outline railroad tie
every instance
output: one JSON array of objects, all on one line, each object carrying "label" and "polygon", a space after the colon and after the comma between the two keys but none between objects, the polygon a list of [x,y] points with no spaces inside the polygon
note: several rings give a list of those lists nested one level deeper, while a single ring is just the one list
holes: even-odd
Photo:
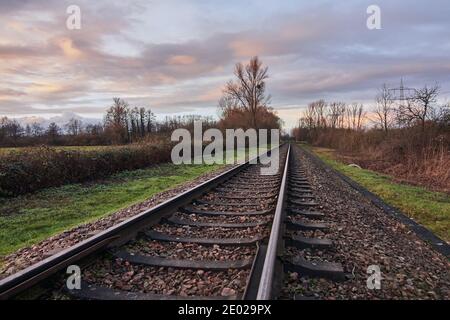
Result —
[{"label": "railroad tie", "polygon": [[72,290],[66,289],[71,296],[83,300],[154,300],[237,300],[241,299],[241,295],[229,296],[186,296],[168,295],[126,291],[109,288],[92,284],[82,281],[81,285],[81,289],[76,289]]},{"label": "railroad tie", "polygon": [[302,200],[303,199],[316,199],[316,197],[311,194],[292,194],[294,195],[290,195],[290,199]]},{"label": "railroad tie", "polygon": [[308,222],[292,221],[286,221],[285,223],[287,228],[291,230],[325,230],[329,229],[329,226],[323,223],[312,223]]},{"label": "railroad tie", "polygon": [[294,177],[290,176],[292,177],[289,177],[289,181],[294,182],[305,183],[309,183],[308,179],[304,178]]},{"label": "railroad tie", "polygon": [[132,264],[138,264],[147,266],[162,267],[169,267],[181,269],[197,269],[204,270],[221,271],[231,269],[247,269],[251,267],[253,262],[253,259],[220,261],[210,260],[198,260],[176,259],[166,258],[162,257],[137,254],[123,250],[114,253],[114,256]]},{"label": "railroad tie", "polygon": [[318,277],[330,279],[336,281],[344,281],[345,277],[344,270],[342,264],[323,261],[309,261],[301,257],[297,256],[284,261],[285,271],[296,272],[303,276]]},{"label": "railroad tie", "polygon": [[309,218],[310,219],[323,219],[325,216],[326,215],[322,213],[317,211],[311,211],[303,210],[296,208],[288,207],[287,210],[289,214],[293,215],[297,215]]},{"label": "railroad tie", "polygon": [[306,188],[310,188],[312,186],[309,183],[309,182],[290,181],[289,182],[289,186],[294,187]]},{"label": "railroad tie", "polygon": [[289,198],[288,201],[292,204],[304,207],[313,207],[318,205],[318,203],[313,201],[300,201],[295,199]]},{"label": "railroad tie", "polygon": [[291,235],[293,236],[287,236],[285,237],[285,241],[287,246],[293,246],[299,249],[304,249],[308,248],[317,249],[328,249],[332,247],[333,243],[330,239],[326,239],[314,238],[304,237],[296,235]]},{"label": "railroad tie", "polygon": [[289,187],[289,191],[292,192],[299,193],[304,194],[302,193],[312,194],[312,189],[310,188],[303,188]]},{"label": "railroad tie", "polygon": [[224,195],[220,194],[216,195],[221,198],[228,199],[236,199],[240,200],[247,199],[256,199],[254,200],[263,199],[268,199],[273,198],[273,200],[276,200],[277,194],[271,193],[266,193],[268,194],[254,195],[243,195],[245,196],[231,195],[226,194]]}]

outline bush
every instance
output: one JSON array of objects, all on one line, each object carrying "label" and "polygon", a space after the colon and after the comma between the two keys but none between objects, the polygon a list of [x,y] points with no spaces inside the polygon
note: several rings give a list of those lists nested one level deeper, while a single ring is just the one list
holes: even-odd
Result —
[{"label": "bush", "polygon": [[153,165],[170,161],[171,147],[169,143],[161,142],[157,144],[149,143],[108,148],[91,151],[63,150],[48,147],[32,148],[18,152],[10,153],[0,156],[0,196],[14,196],[45,188],[58,186],[70,183],[77,183],[104,178],[120,171],[140,169]]}]

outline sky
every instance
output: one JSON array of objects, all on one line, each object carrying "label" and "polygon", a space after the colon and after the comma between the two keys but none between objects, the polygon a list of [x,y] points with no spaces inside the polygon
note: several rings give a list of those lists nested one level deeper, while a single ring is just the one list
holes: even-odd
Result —
[{"label": "sky", "polygon": [[[294,1],[236,0],[222,1],[190,0],[130,1],[0,0],[0,116],[15,117],[27,121],[52,118],[62,122],[75,115],[87,120],[100,119],[115,97],[125,98],[132,106],[148,106],[160,117],[177,114],[217,115],[217,103],[226,82],[232,78],[235,63],[249,61],[251,56],[258,55],[269,68],[267,88],[273,106],[288,128],[295,125],[301,111],[309,102],[319,99],[366,103],[370,107],[382,83],[398,88],[401,76],[408,87],[417,87],[438,82],[441,88],[441,101],[450,101],[450,4],[448,0],[400,0]],[[71,30],[66,27],[67,8],[75,4],[81,9],[81,30]],[[381,8],[381,30],[367,29],[367,7],[374,4]]]}]

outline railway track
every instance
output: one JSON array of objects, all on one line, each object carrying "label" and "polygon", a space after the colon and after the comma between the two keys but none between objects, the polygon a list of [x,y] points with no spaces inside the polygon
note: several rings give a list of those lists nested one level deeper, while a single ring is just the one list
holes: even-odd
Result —
[{"label": "railway track", "polygon": [[279,298],[288,299],[308,299],[308,297],[296,296],[282,296],[283,288],[283,282],[287,272],[296,273],[299,277],[324,278],[334,281],[341,281],[345,280],[344,268],[341,264],[321,258],[321,253],[333,248],[333,242],[326,237],[326,233],[329,227],[326,223],[326,217],[320,210],[320,205],[316,200],[313,189],[306,176],[298,156],[298,149],[297,145],[292,145],[285,168],[285,172],[274,218],[265,261],[261,277],[261,283],[258,289],[257,300],[266,300]]},{"label": "railway track", "polygon": [[[330,227],[327,223],[327,217],[320,210],[320,203],[318,203],[314,195],[314,191],[306,177],[305,172],[298,156],[299,149],[296,145],[292,151],[293,160],[290,167],[290,172],[288,176],[288,191],[286,195],[286,204],[284,221],[285,227],[285,235],[283,251],[280,256],[283,263],[284,271],[288,271],[295,274],[299,277],[320,278],[335,281],[345,281],[345,276],[344,269],[341,263],[335,262],[327,256],[327,252],[334,249],[334,243],[327,236]],[[303,299],[308,297],[298,296],[289,296],[283,298],[296,299]]]},{"label": "railway track", "polygon": [[[90,238],[16,274],[0,281],[0,299],[13,298],[50,279],[55,279],[51,289],[40,297],[46,299],[65,298],[103,300],[228,299],[257,299],[264,300],[277,298],[282,289],[283,271],[296,272],[309,277],[324,277],[339,281],[345,279],[342,266],[336,263],[311,259],[313,250],[326,250],[334,245],[326,237],[327,225],[322,221],[327,219],[316,209],[318,205],[296,154],[296,146],[286,145],[280,148],[280,166],[277,174],[269,176],[261,175],[261,164],[242,164],[188,191]],[[66,267],[73,264],[81,266],[82,289],[67,289],[64,280],[68,276],[63,273]]]}]

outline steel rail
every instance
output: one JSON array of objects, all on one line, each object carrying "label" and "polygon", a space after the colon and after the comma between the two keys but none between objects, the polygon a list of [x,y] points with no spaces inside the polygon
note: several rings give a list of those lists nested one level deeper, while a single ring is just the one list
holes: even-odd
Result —
[{"label": "steel rail", "polygon": [[175,196],[156,206],[140,213],[68,248],[5,278],[0,281],[0,300],[9,299],[29,288],[48,278],[69,265],[90,255],[101,251],[108,247],[115,245],[122,244],[133,238],[138,232],[147,227],[152,223],[156,223],[163,217],[191,201],[237,174],[259,159],[261,160],[274,150],[280,149],[283,144],[269,150],[263,154],[249,160],[180,194]]},{"label": "steel rail", "polygon": [[282,236],[281,231],[281,226],[283,221],[283,217],[285,204],[285,197],[287,186],[287,179],[291,147],[289,144],[281,185],[276,207],[271,231],[263,268],[261,275],[260,282],[256,299],[259,300],[269,300],[273,298],[272,292],[273,293],[275,269],[276,260],[278,252],[278,247]]}]

